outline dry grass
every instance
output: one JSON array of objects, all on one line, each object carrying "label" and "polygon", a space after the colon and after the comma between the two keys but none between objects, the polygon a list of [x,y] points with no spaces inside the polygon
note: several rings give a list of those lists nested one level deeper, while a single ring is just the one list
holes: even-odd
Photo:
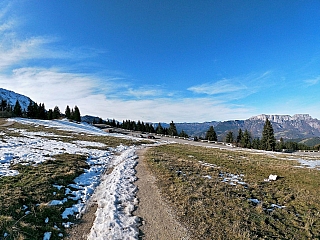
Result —
[{"label": "dry grass", "polygon": [[[10,177],[0,177],[0,239],[43,239],[44,232],[52,232],[51,239],[62,239],[57,235],[60,233],[67,235],[61,222],[76,222],[77,220],[73,218],[62,220],[61,214],[67,207],[71,207],[76,202],[70,199],[62,205],[50,206],[47,204],[52,200],[61,200],[67,197],[65,194],[65,187],[73,189],[69,186],[77,176],[83,173],[84,169],[88,167],[86,161],[87,156],[72,154],[64,154],[55,156],[55,160],[50,160],[36,166],[14,165],[11,168],[19,171],[19,175]],[[136,141],[106,136],[98,136],[59,130],[42,126],[26,125],[15,123],[7,127],[0,127],[0,141],[5,141],[5,137],[13,136],[15,137],[24,136],[14,129],[24,130],[30,132],[45,132],[54,134],[59,136],[55,136],[41,137],[64,142],[72,142],[77,140],[103,143],[107,146],[99,149],[104,149],[108,150],[121,145],[139,145],[150,141]],[[52,185],[54,184],[65,186],[59,190]],[[6,119],[0,119],[0,125],[5,124]],[[46,217],[49,217],[49,222],[45,223]],[[8,234],[6,238],[4,234]]]},{"label": "dry grass", "polygon": [[[55,206],[47,206],[51,200],[61,200],[65,197],[64,188],[60,190],[52,186],[55,184],[66,186],[73,183],[73,179],[80,175],[87,166],[86,160],[86,156],[76,155],[64,154],[56,156],[56,160],[43,163],[36,166],[30,166],[16,165],[11,168],[18,170],[20,174],[16,176],[0,178],[0,236],[2,237],[6,233],[10,235],[5,239],[42,239],[44,232],[52,232],[52,239],[59,239],[58,233],[63,231],[62,223],[61,214],[67,206],[69,207],[76,202],[70,200],[63,205]],[[45,219],[49,217],[49,222],[45,225]],[[54,227],[55,225],[62,230],[59,231]],[[55,196],[52,192],[56,192]],[[29,210],[29,214],[25,213]]]},{"label": "dry grass", "polygon": [[[150,169],[154,172],[158,179],[157,183],[162,193],[174,207],[180,219],[191,231],[195,239],[314,239],[320,237],[320,221],[319,217],[320,205],[317,192],[319,188],[320,174],[318,170],[295,168],[296,161],[281,160],[265,155],[261,155],[198,147],[179,145],[167,145],[153,148],[148,151],[147,156]],[[233,186],[222,181],[225,173],[244,174],[243,179],[247,184]],[[281,178],[273,182],[264,182],[264,178],[268,178],[269,174],[276,174]],[[258,205],[253,203],[247,199],[257,199],[261,201]],[[271,203],[286,207],[284,208],[271,208]],[[198,161],[214,164],[210,166],[205,166]]]}]

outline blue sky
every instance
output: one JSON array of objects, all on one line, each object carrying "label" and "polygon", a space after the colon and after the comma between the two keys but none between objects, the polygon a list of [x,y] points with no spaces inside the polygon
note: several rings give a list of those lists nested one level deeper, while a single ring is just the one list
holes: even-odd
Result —
[{"label": "blue sky", "polygon": [[127,119],[160,122],[187,122],[220,121],[236,119],[246,119],[257,114],[286,114],[307,113],[316,118],[320,118],[320,19],[320,2],[316,0],[304,1],[248,1],[164,0],[160,1],[140,0],[97,0],[93,1],[75,0],[61,1],[13,0],[0,2],[0,87],[15,91],[28,96],[39,103],[43,101],[48,109],[58,105],[63,112],[67,104],[71,106],[78,105],[82,115],[87,114],[120,120]]}]

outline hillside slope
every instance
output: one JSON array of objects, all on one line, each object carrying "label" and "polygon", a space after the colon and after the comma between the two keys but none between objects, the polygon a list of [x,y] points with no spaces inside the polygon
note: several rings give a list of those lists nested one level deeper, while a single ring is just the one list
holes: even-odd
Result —
[{"label": "hillside slope", "polygon": [[18,100],[20,104],[22,109],[25,110],[26,110],[28,106],[32,100],[28,97],[14,92],[12,91],[1,88],[0,89],[0,101],[2,100],[6,100],[10,105],[14,106],[17,100]]}]

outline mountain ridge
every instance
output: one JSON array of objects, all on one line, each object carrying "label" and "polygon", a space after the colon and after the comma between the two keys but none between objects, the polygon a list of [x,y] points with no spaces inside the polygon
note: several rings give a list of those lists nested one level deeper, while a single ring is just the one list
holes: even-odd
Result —
[{"label": "mountain ridge", "polygon": [[[223,141],[226,135],[230,131],[232,131],[234,136],[236,137],[240,128],[243,130],[247,129],[251,134],[253,138],[261,137],[262,132],[264,124],[267,118],[272,124],[276,138],[279,139],[281,138],[289,140],[290,139],[304,139],[309,138],[320,137],[320,120],[313,118],[308,114],[294,114],[293,116],[289,115],[273,115],[261,114],[256,116],[251,117],[245,120],[232,120],[216,122],[210,122],[215,129],[219,140]],[[208,123],[193,123],[197,125],[196,131],[191,128],[192,124],[180,123],[176,124],[178,130],[180,129],[185,131],[188,134],[194,136],[199,136],[204,137],[205,133],[208,129]]]},{"label": "mountain ridge", "polygon": [[6,100],[11,106],[15,106],[17,100],[18,100],[22,109],[23,110],[27,110],[28,105],[31,103],[29,102],[33,102],[30,98],[24,95],[17,93],[13,91],[1,88],[0,89],[0,101],[2,100]]}]

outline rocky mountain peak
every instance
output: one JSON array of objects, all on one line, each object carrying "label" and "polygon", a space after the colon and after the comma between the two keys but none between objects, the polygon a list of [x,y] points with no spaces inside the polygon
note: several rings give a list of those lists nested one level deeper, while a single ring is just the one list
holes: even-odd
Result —
[{"label": "rocky mountain peak", "polygon": [[260,114],[262,115],[255,116],[248,119],[249,120],[260,120],[264,121],[268,118],[269,121],[278,123],[282,123],[286,121],[301,121],[312,120],[312,117],[308,114],[296,114],[292,116],[288,115],[272,115]]}]

